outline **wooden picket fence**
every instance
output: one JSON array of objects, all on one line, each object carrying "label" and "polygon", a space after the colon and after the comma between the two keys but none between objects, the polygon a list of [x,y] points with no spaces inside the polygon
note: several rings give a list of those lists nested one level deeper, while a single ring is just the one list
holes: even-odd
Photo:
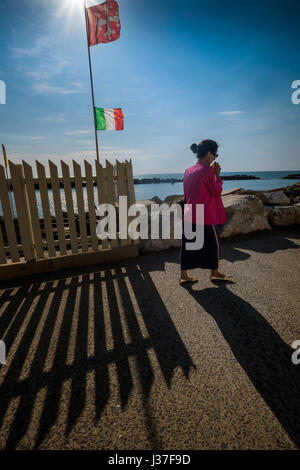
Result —
[{"label": "wooden picket fence", "polygon": [[[73,160],[73,176],[70,176],[69,166],[61,160],[61,177],[56,165],[49,160],[49,172],[50,176],[46,177],[45,166],[36,160],[36,177],[34,177],[32,167],[23,160],[21,165],[9,161],[10,179],[5,178],[5,168],[0,164],[0,198],[2,213],[0,217],[1,224],[0,235],[0,280],[16,277],[22,275],[91,264],[138,255],[137,241],[129,239],[99,240],[96,234],[96,226],[99,219],[96,215],[96,207],[103,203],[111,203],[117,208],[119,196],[127,196],[128,207],[135,202],[133,174],[131,160],[123,163],[117,161],[114,167],[108,160],[105,167],[96,161],[96,175],[93,175],[91,164],[84,160],[84,176],[79,164]],[[84,199],[84,187],[87,193]]]}]

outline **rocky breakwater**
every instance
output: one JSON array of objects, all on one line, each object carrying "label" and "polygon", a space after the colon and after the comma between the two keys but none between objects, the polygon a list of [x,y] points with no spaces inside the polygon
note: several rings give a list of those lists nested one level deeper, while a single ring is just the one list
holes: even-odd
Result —
[{"label": "rocky breakwater", "polygon": [[[134,178],[134,184],[138,185],[139,184],[151,184],[166,183],[170,183],[172,184],[183,181],[183,178],[177,179],[179,178],[161,178],[157,177],[149,178],[145,178],[139,177],[141,178]],[[239,174],[237,175],[231,175],[221,176],[222,181],[223,180],[249,180],[260,179],[259,177],[252,175]]]},{"label": "rocky breakwater", "polygon": [[[269,191],[260,191],[244,190],[241,188],[235,188],[223,191],[222,198],[227,216],[227,222],[220,227],[220,232],[223,239],[229,238],[237,235],[266,230],[272,230],[272,227],[279,226],[287,226],[300,224],[300,182],[294,185]],[[148,213],[149,239],[141,240],[140,246],[142,251],[150,251],[161,250],[173,247],[181,247],[181,239],[174,239],[174,217],[171,212],[171,227],[169,239],[152,239],[150,231],[151,223],[151,219],[158,220],[161,234],[161,227],[162,215],[156,204],[160,204],[164,203],[169,206],[173,204],[184,200],[183,195],[168,196],[163,202],[155,195],[152,200],[142,201],[136,201],[146,205]]]},{"label": "rocky breakwater", "polygon": [[271,226],[288,226],[300,224],[300,182],[284,188],[280,188],[270,191],[244,191],[244,193],[251,194],[260,199],[265,207],[268,221]]},{"label": "rocky breakwater", "polygon": [[297,174],[293,173],[295,174],[290,174],[286,176],[282,177],[282,179],[300,179],[300,173],[295,173]]},{"label": "rocky breakwater", "polygon": [[254,195],[250,194],[244,195],[240,189],[237,189],[233,191],[224,191],[222,198],[227,217],[227,222],[221,227],[220,234],[222,238],[229,238],[236,235],[249,233],[261,230],[270,230],[271,228],[268,222],[266,209],[260,199]]}]

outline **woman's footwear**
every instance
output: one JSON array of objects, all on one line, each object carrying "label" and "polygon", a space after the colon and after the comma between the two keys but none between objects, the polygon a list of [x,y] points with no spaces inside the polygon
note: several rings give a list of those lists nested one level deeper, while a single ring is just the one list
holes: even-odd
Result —
[{"label": "woman's footwear", "polygon": [[210,275],[210,279],[211,281],[215,280],[222,281],[232,281],[232,279],[229,279],[233,276],[230,274],[228,275],[226,275],[223,277],[216,276]]},{"label": "woman's footwear", "polygon": [[193,282],[198,282],[198,279],[194,278],[191,278],[187,279],[180,279],[179,283],[182,284],[187,283],[185,282],[190,282],[195,283]]}]

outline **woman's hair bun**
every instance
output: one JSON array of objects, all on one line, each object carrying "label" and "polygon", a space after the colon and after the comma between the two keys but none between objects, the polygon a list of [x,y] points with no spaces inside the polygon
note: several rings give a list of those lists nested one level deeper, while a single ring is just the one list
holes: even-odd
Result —
[{"label": "woman's hair bun", "polygon": [[190,147],[190,148],[192,151],[192,152],[196,154],[198,149],[198,145],[195,143],[193,143]]}]

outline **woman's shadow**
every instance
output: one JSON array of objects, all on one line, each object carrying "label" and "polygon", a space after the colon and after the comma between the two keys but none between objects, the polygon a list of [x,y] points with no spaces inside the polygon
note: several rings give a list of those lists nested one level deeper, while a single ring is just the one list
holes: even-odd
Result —
[{"label": "woman's shadow", "polygon": [[300,403],[300,365],[293,365],[291,357],[294,351],[291,347],[287,345],[261,314],[248,303],[227,289],[226,284],[222,284],[218,287],[206,289],[199,291],[187,286],[186,288],[202,307],[215,319],[221,332],[231,348],[234,355],[261,396],[265,401],[295,444],[300,448],[300,421],[299,417]]}]

